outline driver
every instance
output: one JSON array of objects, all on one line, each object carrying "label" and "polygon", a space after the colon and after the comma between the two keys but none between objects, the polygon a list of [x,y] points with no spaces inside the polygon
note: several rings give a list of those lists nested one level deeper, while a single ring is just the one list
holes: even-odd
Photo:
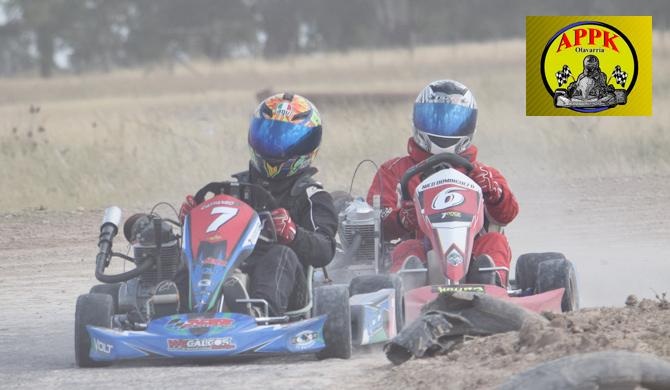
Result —
[{"label": "driver", "polygon": [[[261,185],[275,197],[280,206],[271,212],[277,239],[277,243],[267,244],[260,241],[240,269],[249,276],[249,297],[256,299],[263,299],[268,302],[270,315],[277,316],[304,306],[307,294],[305,270],[307,266],[324,267],[332,260],[335,252],[335,236],[338,222],[331,195],[312,177],[318,170],[310,166],[319,149],[322,133],[320,114],[314,105],[304,97],[288,93],[273,95],[262,101],[254,113],[248,132],[248,141],[251,157],[248,171],[233,175],[241,182],[249,182]],[[181,221],[196,206],[193,196],[188,195],[181,208],[180,216]],[[182,293],[188,291],[188,278],[184,271],[176,281]]]},{"label": "driver", "polygon": [[[409,155],[392,159],[384,163],[377,172],[369,190],[367,200],[371,205],[373,195],[381,195],[382,218],[385,240],[401,239],[405,240],[393,250],[391,272],[397,272],[409,259],[417,258],[426,264],[426,249],[422,232],[418,229],[417,218],[413,203],[409,201],[398,203],[397,189],[404,173],[410,168],[434,154],[446,152],[458,154],[468,159],[475,167],[468,175],[481,187],[486,208],[484,229],[475,237],[472,253],[474,268],[471,264],[468,281],[472,283],[483,283],[492,279],[475,270],[481,267],[498,266],[509,268],[511,260],[511,250],[501,228],[511,222],[518,213],[518,204],[505,179],[498,170],[477,161],[477,148],[471,144],[476,129],[477,107],[473,94],[465,85],[453,80],[440,80],[431,83],[421,91],[414,104],[413,119],[413,136],[409,138],[407,147]],[[495,276],[496,285],[507,286],[506,273],[499,270]],[[409,183],[409,190],[412,195],[420,181],[419,177],[414,177]]]}]

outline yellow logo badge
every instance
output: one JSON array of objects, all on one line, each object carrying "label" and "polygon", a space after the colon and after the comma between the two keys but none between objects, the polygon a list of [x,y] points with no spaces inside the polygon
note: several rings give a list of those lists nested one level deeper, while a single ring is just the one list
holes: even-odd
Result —
[{"label": "yellow logo badge", "polygon": [[527,21],[527,92],[526,115],[651,115],[651,17],[560,17],[528,16]]}]

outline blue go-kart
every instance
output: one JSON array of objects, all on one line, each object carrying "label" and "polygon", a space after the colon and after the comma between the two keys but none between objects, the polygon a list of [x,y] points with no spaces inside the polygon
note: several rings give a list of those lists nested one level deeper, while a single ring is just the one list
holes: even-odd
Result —
[{"label": "blue go-kart", "polygon": [[[183,225],[154,213],[133,215],[125,223],[122,231],[132,247],[133,256],[114,252],[111,247],[121,221],[121,211],[117,206],[106,209],[101,229],[95,275],[102,284],[93,287],[89,294],[78,296],[75,318],[75,354],[79,367],[107,366],[118,360],[149,358],[170,358],[203,359],[297,353],[314,353],[319,358],[350,358],[353,346],[390,340],[399,330],[400,303],[396,304],[396,293],[391,282],[361,289],[352,297],[347,285],[328,284],[313,286],[313,267],[305,267],[307,291],[283,316],[270,316],[267,301],[249,298],[246,289],[248,277],[238,269],[255,247],[263,242],[275,243],[276,236],[269,211],[278,207],[276,200],[263,188],[254,184],[237,182],[214,182],[204,187],[195,196],[198,205],[186,216]],[[134,269],[117,274],[106,273],[113,257],[121,258],[134,264]],[[178,273],[188,277],[188,293],[180,293],[172,281]],[[181,234],[173,233],[181,227]]]}]

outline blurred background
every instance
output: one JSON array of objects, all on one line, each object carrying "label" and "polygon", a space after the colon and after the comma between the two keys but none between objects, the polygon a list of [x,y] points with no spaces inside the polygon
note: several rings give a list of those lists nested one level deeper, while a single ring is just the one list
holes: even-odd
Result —
[{"label": "blurred background", "polygon": [[[412,103],[418,91],[433,79],[454,78],[471,87],[479,103],[479,123],[475,141],[482,161],[497,167],[506,175],[521,205],[521,216],[507,229],[514,253],[556,250],[565,252],[582,268],[587,290],[585,303],[622,303],[625,292],[667,288],[668,221],[667,193],[670,189],[670,113],[670,32],[670,3],[666,0],[461,1],[415,0],[0,0],[0,214],[100,209],[111,204],[136,210],[163,200],[177,204],[210,180],[223,180],[248,166],[246,135],[249,119],[260,98],[284,90],[305,95],[317,104],[324,120],[324,139],[316,165],[322,170],[318,177],[329,190],[348,189],[356,163],[367,157],[379,163],[404,153],[411,128]],[[653,15],[653,117],[525,117],[525,15]],[[375,169],[362,167],[353,185],[354,194],[365,194]],[[97,228],[97,218],[90,222],[92,236]]]},{"label": "blurred background", "polygon": [[391,47],[413,48],[418,45],[465,41],[480,41],[524,36],[524,15],[654,15],[654,27],[666,29],[668,21],[668,6],[666,0],[649,0],[634,2],[623,0],[566,0],[558,2],[523,0],[499,2],[476,0],[466,2],[433,0],[194,0],[0,0],[0,75],[10,76],[37,72],[44,78],[60,72],[75,73],[102,71],[141,66],[188,66],[189,61],[200,59],[216,62],[238,57],[274,58],[318,51],[347,51],[353,49],[375,49]]}]

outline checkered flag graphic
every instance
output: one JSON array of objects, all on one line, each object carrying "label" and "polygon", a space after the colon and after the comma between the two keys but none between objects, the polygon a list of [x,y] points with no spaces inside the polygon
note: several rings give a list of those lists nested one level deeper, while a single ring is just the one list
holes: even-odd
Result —
[{"label": "checkered flag graphic", "polygon": [[563,86],[562,85],[567,83],[568,79],[568,78],[572,76],[572,74],[568,65],[563,65],[563,69],[555,73],[559,87]]},{"label": "checkered flag graphic", "polygon": [[625,84],[627,80],[627,73],[621,69],[620,65],[616,65],[616,66],[612,74],[612,77],[614,77],[617,84],[622,85],[620,86],[625,87]]}]

